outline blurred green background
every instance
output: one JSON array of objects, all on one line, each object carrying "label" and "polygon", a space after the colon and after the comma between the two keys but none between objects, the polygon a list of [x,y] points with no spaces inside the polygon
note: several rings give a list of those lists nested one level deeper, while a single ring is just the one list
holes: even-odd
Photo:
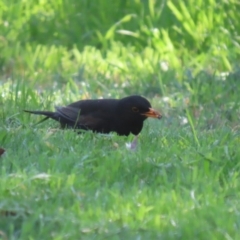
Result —
[{"label": "blurred green background", "polygon": [[[80,66],[80,63],[88,65],[87,61],[79,62],[79,54],[83,59],[85,54],[101,55],[94,57],[109,59],[109,50],[113,48],[116,56],[124,61],[131,61],[130,55],[145,53],[145,57],[155,66],[155,58],[161,61],[166,61],[172,68],[189,67],[200,70],[205,68],[214,72],[230,71],[238,67],[240,51],[239,43],[240,39],[240,10],[239,1],[235,0],[187,0],[183,1],[159,0],[117,0],[113,1],[103,0],[99,1],[69,0],[40,1],[12,0],[0,0],[0,65],[2,74],[37,71],[42,66],[46,72],[49,68],[65,67],[66,61]],[[154,51],[150,55],[148,51]]]}]

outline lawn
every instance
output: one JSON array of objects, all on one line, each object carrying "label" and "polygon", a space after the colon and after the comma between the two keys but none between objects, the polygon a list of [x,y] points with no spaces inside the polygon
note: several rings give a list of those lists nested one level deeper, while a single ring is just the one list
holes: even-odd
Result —
[{"label": "lawn", "polygon": [[[0,158],[0,240],[74,239],[174,239],[240,239],[240,124],[240,69],[238,63],[240,58],[238,10],[239,4],[235,1],[187,1],[178,4],[173,1],[115,1],[111,4],[104,0],[94,4],[86,1],[64,1],[46,2],[6,1],[0,0],[0,69],[0,147],[6,150]],[[162,120],[150,119],[146,120],[135,151],[127,149],[127,144],[133,141],[134,136],[119,136],[115,133],[107,134],[94,133],[89,131],[78,135],[73,129],[61,130],[57,122],[51,120],[35,125],[42,117],[27,114],[22,110],[53,110],[55,106],[62,106],[81,99],[95,98],[119,98],[136,93],[146,97],[156,109],[163,114]],[[79,22],[82,27],[78,36]],[[67,18],[72,24],[70,29]]]}]

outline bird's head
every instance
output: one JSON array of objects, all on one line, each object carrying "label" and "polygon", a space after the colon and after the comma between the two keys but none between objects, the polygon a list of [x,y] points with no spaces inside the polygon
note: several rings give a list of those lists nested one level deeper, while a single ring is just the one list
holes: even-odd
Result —
[{"label": "bird's head", "polygon": [[157,111],[152,108],[150,102],[146,99],[142,97],[137,95],[133,95],[133,96],[126,97],[121,99],[119,102],[119,111],[126,116],[121,116],[123,117],[136,118],[144,120],[149,117],[154,118],[161,119],[162,115]]}]

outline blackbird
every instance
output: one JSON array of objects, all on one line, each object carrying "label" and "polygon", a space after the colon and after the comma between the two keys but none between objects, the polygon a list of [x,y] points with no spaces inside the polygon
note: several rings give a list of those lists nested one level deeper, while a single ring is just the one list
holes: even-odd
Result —
[{"label": "blackbird", "polygon": [[43,122],[49,118],[59,121],[62,128],[71,128],[87,130],[91,130],[95,132],[106,133],[115,132],[119,135],[125,135],[127,136],[131,133],[135,135],[138,135],[142,129],[144,120],[150,117],[160,119],[162,116],[158,111],[154,110],[148,100],[142,97],[137,95],[133,95],[120,99],[107,99],[85,100],[81,100],[68,105],[65,107],[55,107],[56,111],[55,112],[47,111],[35,111],[23,110],[29,113],[47,116],[39,122]]}]

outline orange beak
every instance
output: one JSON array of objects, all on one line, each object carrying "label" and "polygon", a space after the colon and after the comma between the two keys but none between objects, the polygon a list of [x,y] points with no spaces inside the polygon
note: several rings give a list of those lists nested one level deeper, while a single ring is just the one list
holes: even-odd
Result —
[{"label": "orange beak", "polygon": [[156,118],[161,119],[162,117],[161,113],[160,113],[154,109],[153,108],[149,108],[149,111],[142,114],[143,115],[147,117]]}]

